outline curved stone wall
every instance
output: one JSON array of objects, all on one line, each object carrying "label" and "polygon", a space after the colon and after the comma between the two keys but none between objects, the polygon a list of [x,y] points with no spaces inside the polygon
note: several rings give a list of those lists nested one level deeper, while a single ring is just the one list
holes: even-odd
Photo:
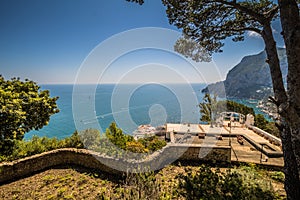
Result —
[{"label": "curved stone wall", "polygon": [[122,159],[117,159],[105,156],[96,152],[84,149],[79,149],[67,148],[54,150],[22,159],[10,162],[6,162],[0,163],[0,184],[20,178],[55,166],[68,165],[77,165],[83,167],[94,169],[109,173],[121,175],[128,169],[143,169],[147,168],[154,169],[160,169],[166,165],[176,160],[192,160],[194,161],[201,160],[219,162],[230,162],[231,158],[231,151],[230,147],[193,145],[177,144],[169,144],[161,150],[149,156],[142,160],[136,161],[130,161]]}]

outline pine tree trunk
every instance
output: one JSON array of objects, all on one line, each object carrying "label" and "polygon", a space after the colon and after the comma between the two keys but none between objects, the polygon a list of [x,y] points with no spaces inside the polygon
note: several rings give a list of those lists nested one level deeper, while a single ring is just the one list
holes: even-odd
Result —
[{"label": "pine tree trunk", "polygon": [[295,0],[279,0],[281,22],[283,31],[283,35],[286,46],[286,50],[288,63],[288,74],[287,81],[288,97],[289,97],[286,108],[286,113],[287,121],[291,128],[292,141],[296,158],[298,165],[298,169],[300,172],[300,132],[299,128],[300,124],[300,25],[299,10],[297,4]]},{"label": "pine tree trunk", "polygon": [[285,41],[286,49],[288,64],[288,74],[287,83],[288,88],[289,102],[294,108],[298,115],[300,111],[300,79],[299,81],[300,73],[300,25],[299,10],[297,4],[295,0],[279,0],[280,12],[281,23],[283,31],[282,33]]},{"label": "pine tree trunk", "polygon": [[282,125],[281,135],[282,145],[284,157],[284,161],[285,165],[284,164],[285,182],[285,188],[287,195],[287,199],[292,200],[296,200],[300,199],[300,181],[298,177],[299,177],[299,171],[297,167],[297,164],[295,156],[291,142],[291,131],[288,125],[284,123]]},{"label": "pine tree trunk", "polygon": [[267,61],[265,61],[269,64],[270,72],[272,80],[273,88],[275,99],[279,102],[286,102],[287,98],[284,86],[280,64],[277,52],[277,48],[270,23],[269,21],[266,25],[265,23],[262,33],[262,36],[264,40],[265,44],[265,48],[267,56]]},{"label": "pine tree trunk", "polygon": [[[279,112],[282,118],[283,128],[281,134],[284,155],[286,180],[285,181],[285,187],[288,199],[300,199],[300,22],[298,5],[295,0],[278,0],[279,5],[281,22],[283,32],[282,33],[285,41],[288,64],[287,91],[287,99],[283,101],[277,98],[279,107]],[[280,95],[280,93],[276,95]],[[274,92],[275,92],[275,85]]]}]

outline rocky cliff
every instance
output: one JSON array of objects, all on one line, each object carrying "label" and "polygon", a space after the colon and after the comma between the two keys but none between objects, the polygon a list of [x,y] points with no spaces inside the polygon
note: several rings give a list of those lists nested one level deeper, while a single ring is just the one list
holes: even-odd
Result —
[{"label": "rocky cliff", "polygon": [[[244,57],[239,64],[232,68],[228,73],[225,81],[220,82],[208,85],[202,92],[216,93],[221,97],[247,98],[261,99],[268,96],[272,93],[272,82],[269,67],[266,62],[266,55],[265,51],[264,51],[256,55],[252,55]],[[287,67],[287,60],[284,48],[278,48],[278,53],[279,57],[284,80],[286,83]]]}]

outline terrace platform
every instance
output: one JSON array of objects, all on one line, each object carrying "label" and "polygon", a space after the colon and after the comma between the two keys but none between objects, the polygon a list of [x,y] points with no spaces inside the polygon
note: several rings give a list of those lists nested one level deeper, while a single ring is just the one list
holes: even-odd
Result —
[{"label": "terrace platform", "polygon": [[[235,126],[229,127],[228,126],[216,127],[218,126],[212,127],[210,125],[190,124],[166,124],[166,132],[169,132],[172,139],[171,143],[182,143],[211,145],[222,146],[231,146],[231,161],[249,162],[267,165],[283,166],[283,155],[281,147],[280,142],[274,143],[274,138],[276,141],[280,141],[280,139],[273,136],[269,137],[270,134],[263,135],[259,132],[255,132],[256,129],[239,124],[235,124]],[[243,144],[240,144],[237,139],[237,136],[241,136],[243,140]],[[200,135],[204,135],[204,137],[200,137]]]}]

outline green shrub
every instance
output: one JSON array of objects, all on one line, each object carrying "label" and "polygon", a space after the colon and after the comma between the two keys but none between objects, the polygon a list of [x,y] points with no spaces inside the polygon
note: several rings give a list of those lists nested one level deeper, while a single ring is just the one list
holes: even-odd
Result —
[{"label": "green shrub", "polygon": [[[37,136],[33,136],[31,140],[29,141],[17,141],[16,146],[12,155],[14,159],[15,158],[30,156],[36,154],[42,153],[43,152],[48,151],[47,146],[45,145],[51,146],[50,142],[46,141],[47,140],[51,140],[48,138],[40,138]],[[52,141],[55,142],[57,141]],[[54,145],[53,143],[52,145]]]},{"label": "green shrub", "polygon": [[[0,161],[9,161],[56,149],[61,148],[85,148],[89,149],[114,157],[122,157],[126,156],[123,152],[127,150],[131,152],[138,153],[146,153],[155,151],[161,148],[166,145],[166,142],[160,140],[156,137],[150,137],[142,139],[136,141],[132,136],[124,134],[121,129],[118,128],[115,123],[112,123],[106,133],[104,137],[100,134],[99,130],[93,129],[89,129],[78,132],[76,130],[71,136],[64,139],[59,140],[56,138],[52,138],[33,136],[31,140],[27,141],[21,140],[16,140],[10,141],[15,145],[9,145],[14,147],[8,151],[4,152],[6,153],[0,152]],[[139,160],[143,155],[135,157]]]},{"label": "green shrub", "polygon": [[161,149],[167,144],[166,141],[162,140],[157,139],[159,138],[155,138],[151,141],[150,141],[149,145],[147,147],[149,150],[153,152]]},{"label": "green shrub", "polygon": [[106,131],[105,135],[113,144],[120,148],[124,150],[126,150],[126,143],[129,142],[133,141],[135,139],[131,136],[123,133],[123,131],[119,128],[117,127],[116,123],[113,122]]},{"label": "green shrub", "polygon": [[186,174],[180,174],[179,177],[179,188],[182,188],[181,193],[181,195],[188,199],[220,199],[221,197],[220,186],[219,187],[220,181],[220,176],[219,172],[215,173],[211,171],[211,169],[205,166],[201,166],[198,171],[193,171],[189,168],[186,169]]},{"label": "green shrub", "polygon": [[62,142],[61,140],[62,146],[63,146],[67,148],[83,148],[84,146],[83,142],[82,142],[80,137],[77,131],[76,131],[71,135],[73,136],[65,138]]},{"label": "green shrub", "polygon": [[126,145],[126,150],[130,151],[134,153],[147,153],[148,151],[143,144],[137,141],[129,141],[131,142],[127,142]]},{"label": "green shrub", "polygon": [[153,152],[161,149],[165,146],[166,146],[167,143],[163,140],[158,139],[157,136],[149,136],[151,137],[147,137],[138,139],[138,142],[142,144],[147,150],[148,151]]},{"label": "green shrub", "polygon": [[270,183],[261,179],[245,173],[242,173],[236,170],[227,170],[226,172],[222,172],[218,169],[214,171],[208,167],[203,165],[198,170],[194,171],[191,168],[187,168],[186,173],[179,175],[179,189],[180,193],[184,198],[189,199],[227,199],[231,200],[238,199],[276,199],[275,193]]},{"label": "green shrub", "polygon": [[18,159],[33,155],[52,150],[60,148],[80,148],[84,147],[79,137],[77,132],[75,132],[72,136],[61,140],[59,140],[56,138],[52,138],[33,136],[31,140],[27,141],[21,140],[13,140],[14,144],[10,154],[8,155],[5,154],[1,152],[0,155],[0,162],[3,161],[9,161]]},{"label": "green shrub", "polygon": [[273,171],[275,172],[270,172],[270,177],[274,180],[284,183],[285,180],[285,176],[283,172],[279,171]]},{"label": "green shrub", "polygon": [[262,129],[265,131],[279,138],[280,138],[280,132],[276,125],[275,126],[275,122],[268,122],[266,125],[265,129]]},{"label": "green shrub", "polygon": [[265,130],[267,126],[268,122],[262,114],[259,114],[255,115],[255,123],[254,125],[259,128],[263,130]]},{"label": "green shrub", "polygon": [[278,128],[276,127],[275,122],[271,122],[267,121],[263,115],[261,114],[257,114],[259,115],[255,115],[255,123],[254,125],[259,128],[275,136],[280,138],[280,132]]},{"label": "green shrub", "polygon": [[240,113],[244,115],[250,114],[255,115],[254,109],[243,104],[235,102],[236,101],[226,100],[220,100],[222,101],[218,101],[216,105],[216,109],[218,112],[222,112],[226,111],[231,112],[235,112]]},{"label": "green shrub", "polygon": [[157,179],[154,172],[146,172],[144,173],[135,173],[127,174],[124,182],[122,188],[126,188],[125,189],[121,189],[120,187],[119,191],[122,193],[119,196],[123,199],[160,199],[160,195],[161,185],[159,181]]},{"label": "green shrub", "polygon": [[85,148],[92,149],[97,146],[99,146],[100,142],[100,131],[95,129],[86,129],[88,130],[80,131],[79,133],[79,137],[82,142],[82,143]]}]

